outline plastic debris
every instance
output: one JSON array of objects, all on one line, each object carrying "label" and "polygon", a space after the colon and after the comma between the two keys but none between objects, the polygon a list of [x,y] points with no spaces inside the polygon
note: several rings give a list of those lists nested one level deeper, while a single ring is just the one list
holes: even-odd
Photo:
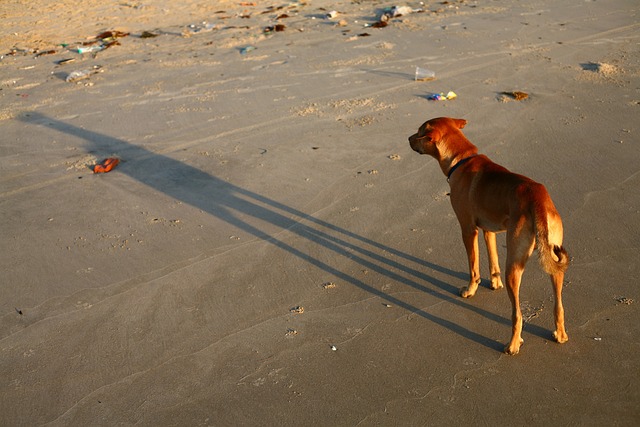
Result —
[{"label": "plastic debris", "polygon": [[379,22],[384,22],[386,23],[389,19],[396,18],[408,15],[414,13],[418,13],[423,12],[422,8],[415,9],[408,6],[395,6],[391,7],[388,7],[384,9],[379,17]]},{"label": "plastic debris", "polygon": [[414,13],[419,13],[425,11],[421,8],[415,9],[408,6],[394,6],[392,7],[388,7],[383,10],[378,19],[378,21],[372,24],[365,24],[365,27],[382,28],[386,27],[388,24],[390,19],[405,16]]},{"label": "plastic debris", "polygon": [[92,75],[103,71],[101,66],[94,66],[93,68],[89,69],[72,71],[66,78],[66,82],[77,82],[77,81],[89,78]]},{"label": "plastic debris", "polygon": [[106,31],[101,33],[94,37],[95,40],[89,42],[83,43],[83,46],[76,48],[76,51],[81,54],[90,53],[94,53],[95,54],[100,51],[106,49],[115,45],[120,45],[118,39],[129,35],[129,33],[118,31]]},{"label": "plastic debris", "polygon": [[453,91],[449,91],[446,95],[444,93],[434,94],[429,95],[428,99],[431,100],[437,101],[450,100],[454,99],[458,96]]},{"label": "plastic debris", "polygon": [[256,49],[256,48],[257,47],[249,45],[251,46],[247,46],[240,49],[240,54],[244,55]]},{"label": "plastic debris", "polygon": [[386,8],[383,12],[383,16],[386,16],[388,20],[388,18],[394,18],[408,15],[414,13],[418,13],[423,12],[423,9],[421,8],[414,9],[408,6],[394,6],[390,8]]},{"label": "plastic debris", "polygon": [[296,314],[300,314],[304,313],[304,307],[300,306],[297,306],[290,309],[290,312]]},{"label": "plastic debris", "polygon": [[93,172],[96,173],[106,173],[110,171],[117,166],[120,160],[117,158],[108,158],[104,160],[103,161],[103,162],[94,166]]},{"label": "plastic debris", "polygon": [[81,54],[92,53],[96,53],[106,48],[102,45],[91,45],[93,46],[82,47],[78,47],[77,49],[77,53]]},{"label": "plastic debris", "polygon": [[337,347],[335,345],[331,345],[330,347],[332,351],[337,351]]},{"label": "plastic debris", "polygon": [[191,24],[183,31],[182,35],[185,37],[189,37],[192,35],[200,33],[209,32],[216,29],[216,24],[211,23],[204,21],[200,24]]},{"label": "plastic debris", "polygon": [[332,11],[328,12],[325,16],[326,19],[332,19],[338,16],[338,12],[334,10],[335,11]]},{"label": "plastic debris", "polygon": [[416,67],[415,76],[415,81],[425,81],[434,80],[435,78],[435,73],[434,71],[418,67]]}]

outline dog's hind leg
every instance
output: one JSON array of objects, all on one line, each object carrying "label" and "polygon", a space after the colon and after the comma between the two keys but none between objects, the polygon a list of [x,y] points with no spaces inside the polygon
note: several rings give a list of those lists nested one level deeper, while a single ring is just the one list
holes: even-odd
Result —
[{"label": "dog's hind leg", "polygon": [[501,280],[501,276],[498,256],[496,240],[496,233],[494,232],[484,230],[483,234],[487,249],[489,261],[490,275],[491,285],[491,289],[496,290],[502,288],[503,284]]},{"label": "dog's hind leg", "polygon": [[514,231],[509,230],[507,236],[507,269],[506,273],[507,289],[512,306],[512,334],[510,343],[505,349],[505,353],[512,355],[517,354],[524,341],[521,336],[523,324],[523,320],[520,306],[519,291],[521,282],[521,278],[527,261],[533,251],[535,243],[535,238],[534,234],[528,231],[524,224],[527,221],[523,221]]},{"label": "dog's hind leg", "polygon": [[564,310],[562,300],[562,290],[564,277],[564,273],[568,266],[569,258],[566,250],[562,247],[563,233],[562,223],[560,217],[548,196],[547,199],[538,203],[536,213],[537,240],[541,264],[544,270],[550,275],[555,297],[555,305],[554,310],[556,329],[554,333],[554,337],[558,343],[565,343],[568,339],[564,324]]},{"label": "dog's hind leg", "polygon": [[564,321],[564,310],[562,300],[562,289],[564,277],[564,272],[561,271],[551,275],[551,279],[555,295],[555,303],[554,312],[556,328],[554,333],[554,337],[558,343],[564,343],[568,340],[568,336],[565,330]]},{"label": "dog's hind leg", "polygon": [[517,264],[507,265],[507,275],[506,277],[508,294],[512,305],[512,332],[511,341],[504,351],[510,355],[514,355],[518,353],[520,348],[524,341],[521,336],[523,322],[519,298],[519,290],[522,274],[524,270],[524,265]]}]

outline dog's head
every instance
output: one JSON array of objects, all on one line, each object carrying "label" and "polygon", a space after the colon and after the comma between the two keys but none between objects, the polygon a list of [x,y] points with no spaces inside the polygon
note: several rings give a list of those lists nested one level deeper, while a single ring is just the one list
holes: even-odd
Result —
[{"label": "dog's head", "polygon": [[439,160],[445,156],[440,146],[442,141],[446,141],[447,137],[452,134],[460,134],[459,130],[463,128],[467,122],[463,119],[457,119],[444,117],[432,119],[421,125],[418,132],[409,137],[410,146],[415,151],[421,154],[427,154],[432,156]]}]

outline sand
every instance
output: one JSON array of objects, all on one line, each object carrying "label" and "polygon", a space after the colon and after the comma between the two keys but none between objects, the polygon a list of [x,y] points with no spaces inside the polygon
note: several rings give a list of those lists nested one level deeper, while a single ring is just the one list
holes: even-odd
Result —
[{"label": "sand", "polygon": [[[380,1],[230,2],[179,1],[13,1],[0,4],[0,272],[0,425],[597,425],[636,425],[640,420],[640,297],[637,284],[640,274],[640,65],[638,3],[633,1],[463,1],[407,3],[424,11],[390,19],[386,28],[370,27],[392,3]],[[521,291],[525,344],[517,357],[501,352],[510,335],[510,306],[505,290],[490,291],[486,279],[473,300],[457,296],[468,277],[463,245],[447,195],[448,185],[435,160],[412,152],[406,139],[423,121],[440,115],[467,119],[466,135],[493,160],[546,184],[565,222],[565,246],[572,258],[564,293],[569,343],[553,343],[552,293],[548,279],[534,260],[528,264]],[[110,47],[93,54],[76,52],[105,31],[129,32]],[[111,172],[93,175],[92,166],[111,156],[121,160]],[[436,72],[434,81],[414,81],[416,66]],[[430,95],[455,91],[456,99],[431,102]],[[88,70],[89,77],[68,83],[71,72]],[[516,92],[527,93],[526,100],[504,96]],[[504,266],[504,236],[498,238]]]}]

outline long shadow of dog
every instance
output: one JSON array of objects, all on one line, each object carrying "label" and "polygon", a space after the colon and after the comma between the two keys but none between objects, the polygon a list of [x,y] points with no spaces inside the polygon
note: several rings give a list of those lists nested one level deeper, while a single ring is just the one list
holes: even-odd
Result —
[{"label": "long shadow of dog", "polygon": [[[501,324],[511,325],[510,320],[469,304],[458,297],[458,288],[407,265],[411,263],[455,278],[466,279],[465,275],[418,258],[312,216],[277,201],[237,186],[176,160],[119,139],[78,127],[46,116],[36,112],[22,114],[19,120],[31,124],[45,126],[60,132],[85,140],[88,152],[116,153],[128,161],[118,166],[118,171],[157,191],[197,208],[287,252],[339,279],[377,296],[391,304],[403,308],[468,339],[491,349],[502,351],[503,344],[421,309],[373,287],[354,277],[298,249],[242,219],[238,214],[246,215],[286,230],[325,248],[389,279],[471,311]],[[550,337],[549,332],[534,325],[527,325],[527,331],[546,339]],[[381,255],[377,251],[394,255],[400,262]],[[396,272],[405,273],[410,279]]]}]

